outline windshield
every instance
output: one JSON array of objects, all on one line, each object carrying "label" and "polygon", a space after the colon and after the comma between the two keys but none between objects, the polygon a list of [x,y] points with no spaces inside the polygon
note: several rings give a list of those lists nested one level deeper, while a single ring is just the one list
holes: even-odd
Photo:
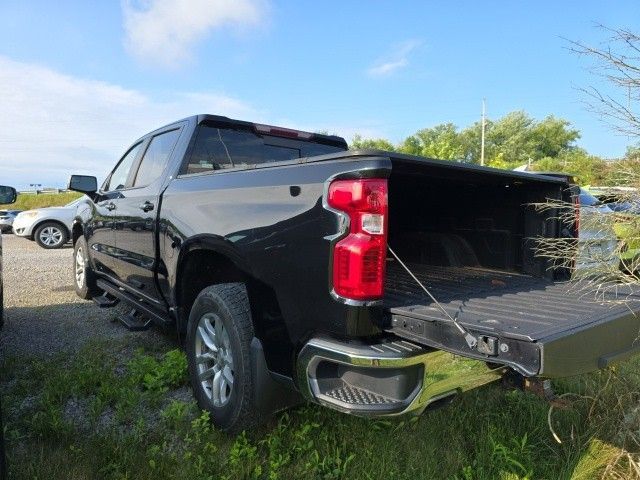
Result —
[{"label": "windshield", "polygon": [[597,206],[602,203],[594,196],[586,190],[580,187],[579,201],[581,206]]}]

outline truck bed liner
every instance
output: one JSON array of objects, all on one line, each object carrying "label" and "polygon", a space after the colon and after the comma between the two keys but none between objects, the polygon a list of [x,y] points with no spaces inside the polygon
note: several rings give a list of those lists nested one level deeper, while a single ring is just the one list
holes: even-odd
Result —
[{"label": "truck bed liner", "polygon": [[[480,333],[532,342],[610,318],[628,314],[640,310],[640,288],[627,285],[609,286],[600,289],[582,282],[555,282],[520,274],[474,267],[448,267],[412,264],[407,264],[411,270],[430,291],[451,316],[457,315],[457,320],[466,327]],[[451,322],[396,261],[388,261],[385,299],[384,303],[390,314],[432,322]]]}]

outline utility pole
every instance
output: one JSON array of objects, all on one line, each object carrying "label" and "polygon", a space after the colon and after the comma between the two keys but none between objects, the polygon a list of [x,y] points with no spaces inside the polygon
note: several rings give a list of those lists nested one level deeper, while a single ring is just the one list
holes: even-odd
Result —
[{"label": "utility pole", "polygon": [[484,166],[485,139],[485,116],[486,112],[485,105],[485,100],[483,97],[482,104],[482,109],[481,132],[481,155],[480,162],[481,166]]}]

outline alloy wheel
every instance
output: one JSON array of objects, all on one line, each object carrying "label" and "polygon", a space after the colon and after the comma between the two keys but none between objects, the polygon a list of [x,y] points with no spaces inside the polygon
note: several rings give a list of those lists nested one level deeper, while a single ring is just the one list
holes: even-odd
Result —
[{"label": "alloy wheel", "polygon": [[234,383],[234,364],[233,353],[228,332],[219,316],[214,313],[206,313],[199,319],[195,340],[195,356],[198,378],[206,395],[215,407],[221,407],[226,405],[230,399]]},{"label": "alloy wheel", "polygon": [[53,246],[57,245],[62,241],[63,235],[62,231],[58,227],[49,226],[41,230],[39,237],[41,241],[44,245]]},{"label": "alloy wheel", "polygon": [[75,277],[77,285],[80,289],[84,286],[85,274],[85,261],[82,247],[78,247],[75,258]]}]

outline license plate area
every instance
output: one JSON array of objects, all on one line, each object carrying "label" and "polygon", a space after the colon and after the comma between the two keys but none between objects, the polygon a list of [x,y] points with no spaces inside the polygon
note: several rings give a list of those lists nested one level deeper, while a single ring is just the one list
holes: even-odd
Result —
[{"label": "license plate area", "polygon": [[485,361],[489,363],[506,365],[526,376],[536,376],[540,370],[540,348],[537,343],[519,339],[507,338],[492,332],[469,331],[479,340],[476,348],[470,348],[464,338],[451,322],[426,321],[400,315],[392,315],[389,332],[415,342],[465,357]]}]

